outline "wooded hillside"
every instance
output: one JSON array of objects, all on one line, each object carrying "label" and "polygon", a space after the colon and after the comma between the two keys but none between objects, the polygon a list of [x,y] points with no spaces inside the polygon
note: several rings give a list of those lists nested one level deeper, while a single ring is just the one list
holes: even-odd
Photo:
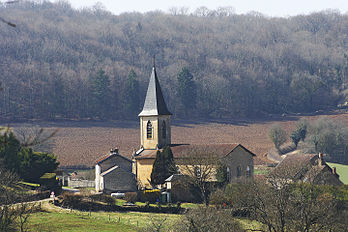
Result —
[{"label": "wooded hillside", "polygon": [[256,13],[237,15],[227,8],[213,11],[203,8],[197,9],[194,14],[152,12],[144,14],[129,13],[116,16],[98,7],[81,10],[73,10],[68,3],[61,1],[57,3],[22,2],[8,6],[0,5],[0,16],[16,24],[16,28],[10,27],[4,23],[0,24],[0,80],[2,84],[0,95],[0,118],[15,119],[38,119],[53,120],[58,118],[81,119],[88,118],[115,119],[135,118],[141,109],[152,65],[152,58],[155,54],[159,78],[170,110],[178,117],[242,117],[259,116],[276,113],[305,112],[333,108],[346,100],[348,80],[348,16],[334,11],[329,11],[287,18],[269,18]]}]

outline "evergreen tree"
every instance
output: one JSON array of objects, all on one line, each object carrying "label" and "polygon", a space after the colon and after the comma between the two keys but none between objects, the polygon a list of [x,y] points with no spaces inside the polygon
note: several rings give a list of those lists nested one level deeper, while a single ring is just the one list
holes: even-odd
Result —
[{"label": "evergreen tree", "polygon": [[102,118],[106,117],[110,112],[109,108],[110,102],[109,103],[110,95],[110,82],[109,78],[102,69],[99,69],[96,75],[91,77],[91,86],[92,102],[91,106],[92,106],[91,112],[93,116],[98,116]]},{"label": "evergreen tree", "polygon": [[163,184],[167,178],[176,173],[176,167],[174,161],[173,154],[169,146],[166,146],[163,150],[162,152],[158,151],[157,152],[152,171],[151,176],[151,183],[152,185],[156,185]]},{"label": "evergreen tree", "polygon": [[124,92],[124,98],[125,102],[124,103],[126,111],[126,115],[130,116],[134,115],[135,117],[139,112],[140,101],[139,92],[139,85],[138,83],[136,74],[132,68],[128,76]]},{"label": "evergreen tree", "polygon": [[5,130],[0,136],[0,162],[3,168],[7,170],[18,174],[20,178],[27,181],[38,182],[39,178],[46,172],[54,172],[59,164],[54,154],[42,153],[35,152],[30,148],[24,147],[15,136],[13,132],[8,129],[3,129],[1,130]]},{"label": "evergreen tree", "polygon": [[179,73],[177,79],[178,83],[177,88],[177,95],[180,102],[184,108],[184,111],[186,115],[190,110],[195,109],[196,105],[196,100],[197,92],[196,85],[194,81],[193,76],[187,67],[184,67]]}]

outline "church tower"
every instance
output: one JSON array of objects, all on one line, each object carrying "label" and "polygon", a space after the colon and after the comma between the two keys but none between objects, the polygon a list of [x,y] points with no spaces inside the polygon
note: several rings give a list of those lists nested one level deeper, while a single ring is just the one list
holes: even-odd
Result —
[{"label": "church tower", "polygon": [[171,137],[170,116],[172,115],[167,108],[161,89],[157,76],[155,64],[154,63],[152,70],[146,96],[145,101],[143,108],[141,112],[138,116],[140,117],[140,124],[141,144],[144,149],[159,149],[171,144]]}]

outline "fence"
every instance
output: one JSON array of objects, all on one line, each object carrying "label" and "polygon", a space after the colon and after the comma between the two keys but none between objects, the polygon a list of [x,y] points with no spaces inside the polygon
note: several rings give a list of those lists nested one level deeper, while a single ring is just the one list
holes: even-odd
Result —
[{"label": "fence", "polygon": [[95,181],[87,180],[72,180],[70,177],[68,180],[68,185],[69,187],[78,188],[94,188],[95,186]]}]

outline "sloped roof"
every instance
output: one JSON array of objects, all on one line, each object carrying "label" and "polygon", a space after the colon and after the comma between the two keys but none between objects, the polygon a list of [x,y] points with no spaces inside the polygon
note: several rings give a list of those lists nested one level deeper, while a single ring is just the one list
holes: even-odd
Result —
[{"label": "sloped roof", "polygon": [[96,161],[97,164],[99,164],[105,161],[114,156],[117,156],[122,158],[130,162],[134,162],[133,161],[126,157],[121,155],[118,153],[111,153],[102,157],[97,160]]},{"label": "sloped roof", "polygon": [[167,115],[171,115],[171,114],[167,108],[161,89],[158,79],[155,66],[153,66],[148,87],[144,105],[142,110],[140,114],[137,116],[148,116]]},{"label": "sloped roof", "polygon": [[312,166],[317,158],[317,155],[313,154],[305,154],[301,153],[299,154],[295,154],[287,155],[275,168],[271,174],[277,176],[285,176],[294,179],[299,179],[305,175]]},{"label": "sloped roof", "polygon": [[[171,149],[173,153],[174,158],[183,158],[195,152],[203,153],[202,152],[202,151],[207,153],[212,154],[223,157],[227,155],[232,152],[235,148],[240,147],[241,147],[254,156],[256,155],[250,151],[240,144],[232,143],[230,144],[181,144],[171,145]],[[152,159],[156,158],[157,150],[142,150],[144,151],[140,152],[136,159]]]},{"label": "sloped roof", "polygon": [[[288,155],[278,164],[270,175],[277,178],[288,179],[295,181],[299,181],[315,183],[340,185],[342,184],[337,173],[333,173],[333,170],[326,164],[323,159],[320,165],[318,155],[312,154],[306,154],[300,153],[298,154],[294,154]],[[326,178],[331,176],[331,179]],[[326,174],[326,177],[322,176]]]}]

